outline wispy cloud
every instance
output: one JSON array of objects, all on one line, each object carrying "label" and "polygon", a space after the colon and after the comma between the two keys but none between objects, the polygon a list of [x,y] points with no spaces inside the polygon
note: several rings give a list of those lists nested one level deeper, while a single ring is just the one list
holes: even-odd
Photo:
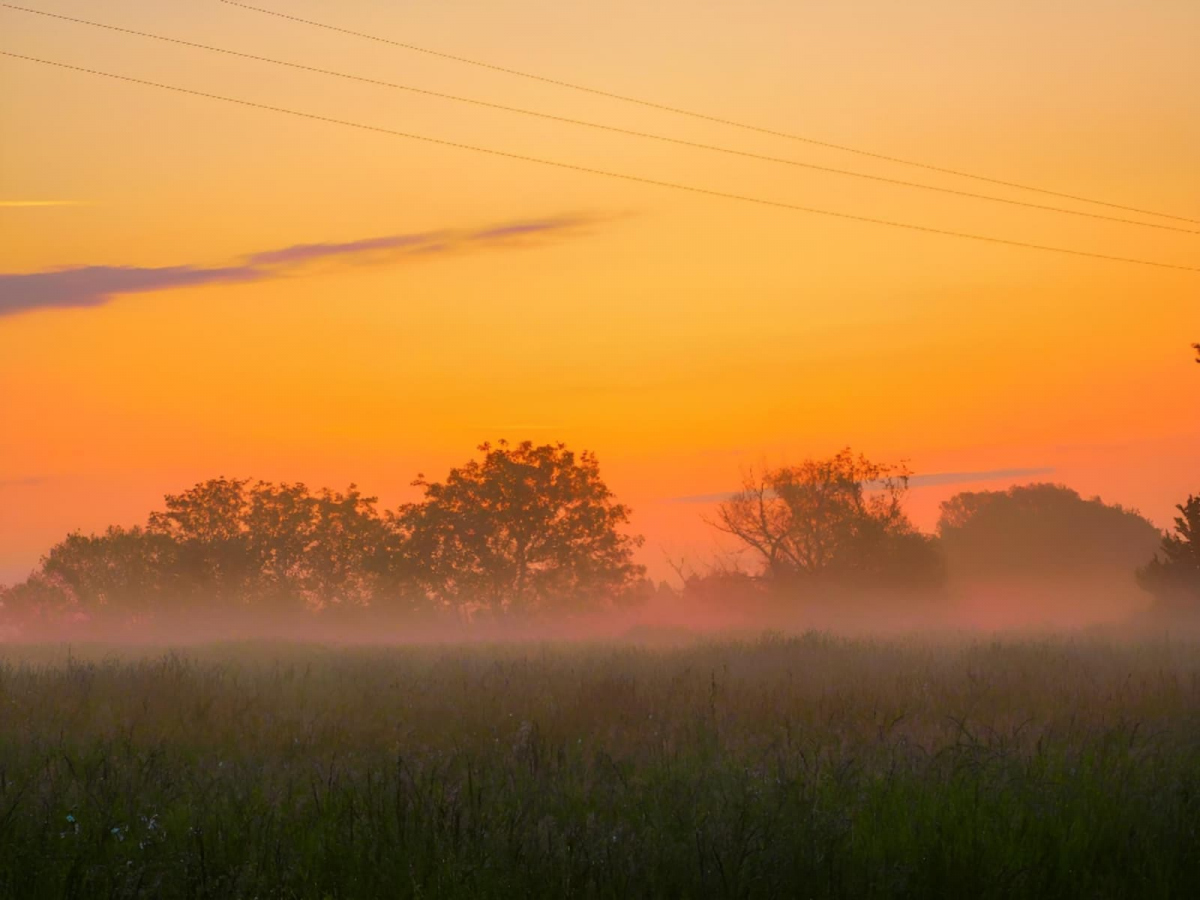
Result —
[{"label": "wispy cloud", "polygon": [[10,200],[0,199],[0,208],[35,208],[81,206],[90,205],[89,201],[67,200]]},{"label": "wispy cloud", "polygon": [[52,480],[50,476],[23,476],[25,477],[0,478],[0,490],[16,487],[30,487],[39,486],[47,483]]},{"label": "wispy cloud", "polygon": [[[516,237],[536,235],[558,228],[559,220],[549,219],[504,224],[487,228],[475,232],[469,237],[474,241],[493,241]],[[583,224],[581,221],[575,224]]]},{"label": "wispy cloud", "polygon": [[302,244],[255,254],[247,258],[246,262],[253,266],[291,266],[317,261],[383,253],[393,256],[397,251],[410,252],[417,247],[429,247],[445,237],[441,234],[403,234],[366,239],[351,242]]},{"label": "wispy cloud", "polygon": [[699,504],[712,504],[724,502],[729,500],[736,496],[737,492],[726,491],[722,492],[681,496],[666,498],[668,502],[676,503]]},{"label": "wispy cloud", "polygon": [[578,216],[560,217],[498,224],[483,229],[388,235],[346,242],[311,243],[255,252],[228,266],[207,267],[187,264],[167,267],[81,266],[27,273],[0,273],[0,317],[37,310],[92,307],[103,305],[120,296],[211,284],[256,282],[275,279],[320,262],[386,264],[408,256],[423,257],[479,249],[493,249],[503,246],[523,246],[530,237],[567,237],[595,220]]},{"label": "wispy cloud", "polygon": [[1027,478],[1053,474],[1055,470],[1053,467],[1034,467],[991,470],[970,472],[946,472],[911,476],[909,480],[910,487],[920,487]]},{"label": "wispy cloud", "polygon": [[[1050,467],[1038,467],[1034,468],[1017,468],[967,472],[949,472],[918,474],[909,477],[909,488],[918,488],[942,485],[952,485],[1036,477],[1051,474],[1056,470]],[[691,495],[668,498],[669,502],[679,503],[708,504],[723,502],[735,497],[737,492],[720,492],[715,493]]]},{"label": "wispy cloud", "polygon": [[30,310],[97,306],[108,302],[117,296],[214,283],[229,283],[259,280],[263,275],[254,267],[199,268],[188,266],[153,268],[91,266],[21,274],[0,274],[0,316],[11,315]]}]

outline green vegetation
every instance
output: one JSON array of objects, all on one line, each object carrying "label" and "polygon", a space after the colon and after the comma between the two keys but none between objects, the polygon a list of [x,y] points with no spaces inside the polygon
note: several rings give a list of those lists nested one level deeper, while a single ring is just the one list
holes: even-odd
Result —
[{"label": "green vegetation", "polygon": [[88,649],[84,658],[45,648],[6,648],[0,675],[0,894],[7,897],[773,897],[1200,897],[1200,646],[1166,639],[1123,645],[1092,638],[991,642],[854,641],[810,636],[652,648],[625,645],[348,648],[289,645],[221,645],[162,655]]}]

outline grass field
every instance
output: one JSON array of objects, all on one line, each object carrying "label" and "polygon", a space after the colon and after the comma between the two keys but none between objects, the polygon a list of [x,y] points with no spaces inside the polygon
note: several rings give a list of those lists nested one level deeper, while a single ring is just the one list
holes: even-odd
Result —
[{"label": "grass field", "polygon": [[1159,640],[1125,644],[1086,638],[963,642],[842,640],[810,635],[660,648],[602,645],[352,648],[263,644],[198,647],[176,653],[8,647],[0,656],[0,892],[6,897],[284,898],[435,897],[1200,897],[1200,644]]}]

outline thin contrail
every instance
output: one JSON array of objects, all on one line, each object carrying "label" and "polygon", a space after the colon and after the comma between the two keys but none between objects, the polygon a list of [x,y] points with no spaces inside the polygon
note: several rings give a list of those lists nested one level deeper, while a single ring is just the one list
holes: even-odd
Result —
[{"label": "thin contrail", "polygon": [[89,205],[88,201],[66,200],[6,200],[0,199],[0,208],[24,208],[55,207],[76,206]]}]

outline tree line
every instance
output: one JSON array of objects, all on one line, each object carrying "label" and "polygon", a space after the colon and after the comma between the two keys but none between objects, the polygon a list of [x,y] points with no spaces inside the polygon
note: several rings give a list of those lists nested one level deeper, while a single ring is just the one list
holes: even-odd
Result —
[{"label": "tree line", "polygon": [[306,613],[341,619],[368,612],[394,620],[419,620],[451,612],[470,617],[527,615],[624,601],[644,585],[644,569],[632,559],[641,539],[625,533],[630,511],[606,487],[593,453],[574,453],[562,444],[481,445],[482,458],[451,470],[443,482],[417,477],[423,499],[386,511],[352,484],[346,491],[312,490],[300,483],[275,483],[220,477],[165,497],[163,508],[151,513],[143,526],[111,527],[101,534],[73,533],[48,552],[29,579],[0,593],[3,612],[8,619],[40,622],[138,620],[195,614],[242,614],[267,618]]},{"label": "tree line", "polygon": [[921,533],[904,510],[911,472],[904,466],[875,463],[847,449],[831,457],[746,474],[741,489],[719,504],[708,522],[741,550],[736,559],[696,572],[679,565],[682,588],[652,584],[634,556],[643,539],[628,532],[630,510],[606,487],[595,455],[558,445],[501,442],[436,481],[417,476],[421,499],[386,511],[352,485],[343,492],[291,484],[218,477],[171,496],[138,527],[111,527],[101,534],[73,533],[49,550],[29,579],[0,591],[0,622],[21,629],[75,622],[84,627],[215,616],[223,620],[316,617],[329,621],[515,620],[638,606],[665,592],[695,603],[839,604],[868,593],[902,603],[943,596],[948,584],[967,579],[1045,579],[1098,585],[1133,578],[1165,608],[1200,610],[1200,495],[1181,504],[1173,533],[1162,534],[1139,513],[1051,484],[1026,485],[1002,491],[961,492],[943,503],[935,533]]}]

